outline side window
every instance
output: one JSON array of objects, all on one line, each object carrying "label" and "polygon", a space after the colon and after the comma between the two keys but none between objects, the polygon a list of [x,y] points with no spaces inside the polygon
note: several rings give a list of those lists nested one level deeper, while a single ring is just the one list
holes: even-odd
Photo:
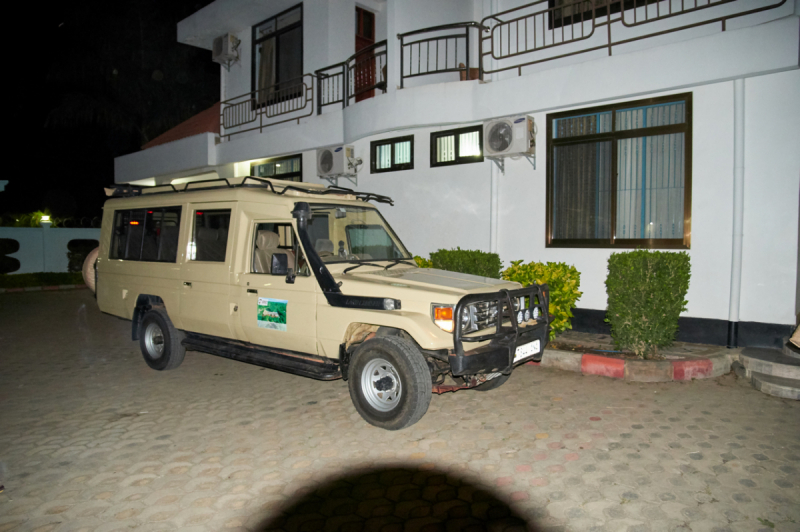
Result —
[{"label": "side window", "polygon": [[116,211],[110,246],[110,253],[109,258],[139,261],[158,262],[175,262],[177,258],[178,237],[180,225],[181,206]]},{"label": "side window", "polygon": [[430,167],[479,162],[484,160],[482,151],[483,139],[482,125],[475,126],[431,133],[430,140]]},{"label": "side window", "polygon": [[221,262],[225,261],[231,213],[231,209],[204,210],[195,210],[192,240],[189,245],[189,259],[198,261]]},{"label": "side window", "polygon": [[288,223],[258,223],[255,228],[252,265],[251,269],[252,273],[271,273],[272,256],[276,253],[286,253],[289,268],[295,268],[295,257],[298,256],[298,267],[297,275],[310,275],[305,259],[296,239],[292,226]]}]

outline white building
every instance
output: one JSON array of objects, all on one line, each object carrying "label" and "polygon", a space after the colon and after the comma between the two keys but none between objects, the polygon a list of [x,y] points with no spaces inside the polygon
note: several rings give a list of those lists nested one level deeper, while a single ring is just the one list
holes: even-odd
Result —
[{"label": "white building", "polygon": [[[579,331],[601,328],[606,301],[605,280],[608,255],[638,246],[689,251],[693,273],[680,338],[724,345],[738,329],[738,345],[773,345],[790,332],[799,311],[798,238],[800,187],[800,0],[542,0],[528,4],[520,0],[217,0],[178,24],[178,41],[211,51],[214,39],[226,35],[230,61],[221,68],[221,126],[177,128],[148,149],[115,160],[115,182],[149,184],[244,175],[268,175],[318,183],[316,149],[352,143],[363,162],[354,181],[340,179],[339,184],[392,196],[396,206],[381,209],[411,251],[424,256],[437,249],[460,247],[498,252],[506,265],[517,259],[570,263],[580,270],[582,295],[574,324]],[[481,126],[490,119],[529,114],[535,123],[535,156],[485,160],[488,140]]]}]

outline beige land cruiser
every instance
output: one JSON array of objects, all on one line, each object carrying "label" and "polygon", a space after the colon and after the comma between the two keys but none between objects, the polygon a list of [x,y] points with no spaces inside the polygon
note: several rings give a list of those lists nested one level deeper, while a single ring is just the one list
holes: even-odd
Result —
[{"label": "beige land cruiser", "polygon": [[187,350],[200,351],[321,380],[346,379],[356,409],[370,424],[392,430],[411,426],[426,413],[432,393],[465,388],[494,389],[507,380],[514,366],[540,358],[549,334],[547,285],[522,288],[515,283],[440,270],[418,268],[407,249],[371,202],[393,203],[388,197],[341,188],[249,177],[162,187],[119,186],[108,191],[112,197],[105,205],[96,275],[97,300],[101,311],[132,320],[132,338],[139,341],[146,364],[159,371],[179,367]]}]

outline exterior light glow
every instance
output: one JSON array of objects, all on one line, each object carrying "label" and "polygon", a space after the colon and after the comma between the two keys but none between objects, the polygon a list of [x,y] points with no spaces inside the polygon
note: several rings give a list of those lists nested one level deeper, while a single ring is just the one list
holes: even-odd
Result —
[{"label": "exterior light glow", "polygon": [[41,217],[41,221],[44,222],[50,222],[51,220],[49,215],[44,215]]}]

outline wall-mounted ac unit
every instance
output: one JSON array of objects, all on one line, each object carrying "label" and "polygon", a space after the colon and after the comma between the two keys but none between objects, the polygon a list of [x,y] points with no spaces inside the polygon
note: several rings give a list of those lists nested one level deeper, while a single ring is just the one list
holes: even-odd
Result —
[{"label": "wall-mounted ac unit", "polygon": [[488,157],[529,156],[535,154],[535,125],[532,117],[522,115],[490,120],[484,123],[484,154]]},{"label": "wall-mounted ac unit", "polygon": [[327,148],[322,148],[317,150],[317,173],[319,177],[324,178],[342,176],[356,176],[356,165],[354,148],[351,144],[342,146]]},{"label": "wall-mounted ac unit", "polygon": [[229,67],[231,63],[239,59],[238,49],[241,41],[233,34],[225,34],[214,39],[212,49],[212,61],[219,63],[227,67]]}]

